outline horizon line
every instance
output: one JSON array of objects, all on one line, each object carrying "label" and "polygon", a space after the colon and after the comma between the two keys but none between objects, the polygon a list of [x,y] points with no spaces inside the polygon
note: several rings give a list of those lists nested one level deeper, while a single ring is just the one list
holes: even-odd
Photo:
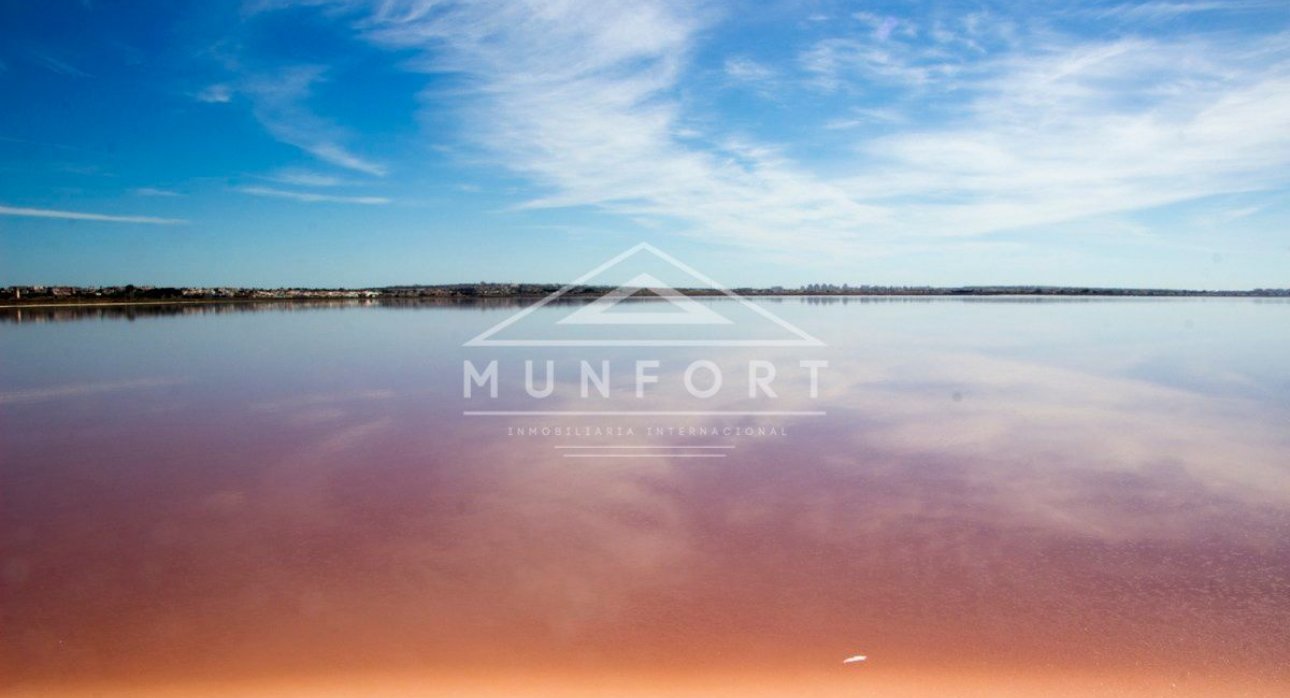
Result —
[{"label": "horizon line", "polygon": [[[386,292],[398,290],[430,289],[447,290],[467,288],[482,289],[513,287],[508,293],[498,293],[493,296],[538,294],[544,292],[536,289],[570,287],[566,294],[618,288],[614,285],[516,281],[506,282],[483,281],[479,282],[405,283],[354,286],[339,285],[335,286],[297,284],[278,285],[114,283],[110,284],[79,284],[45,283],[9,284],[0,287],[5,293],[16,291],[66,289],[72,292],[133,289],[142,291],[153,290],[249,291]],[[749,291],[767,294],[804,295],[862,295],[867,292],[901,290],[930,291],[984,291],[1007,290],[1083,291],[1206,293],[1247,293],[1273,291],[1290,291],[1290,285],[1281,287],[1220,288],[1070,284],[1006,283],[984,283],[937,285],[923,284],[860,284],[809,283],[796,286],[773,285],[738,285],[725,287],[731,292]],[[722,289],[710,287],[677,287],[671,288],[681,292],[722,294]],[[622,286],[628,289],[651,290],[651,287]]]}]

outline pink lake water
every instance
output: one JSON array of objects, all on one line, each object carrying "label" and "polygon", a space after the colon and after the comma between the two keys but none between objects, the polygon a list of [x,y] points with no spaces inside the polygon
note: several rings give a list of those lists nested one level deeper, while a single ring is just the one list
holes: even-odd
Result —
[{"label": "pink lake water", "polygon": [[[0,693],[17,696],[798,695],[1290,695],[1290,302],[1244,299],[992,300],[780,298],[757,302],[825,343],[812,348],[463,347],[465,342],[517,310],[514,304],[196,306],[0,311]],[[500,396],[463,398],[463,360],[500,362]],[[727,388],[701,401],[683,391],[682,371],[697,359],[719,366]],[[579,360],[612,362],[612,398],[585,400],[577,393]],[[557,391],[539,402],[522,391],[524,359],[555,362]],[[777,398],[747,396],[748,362],[775,363]],[[635,398],[634,360],[656,359],[659,382]],[[797,363],[827,360],[812,398]],[[610,409],[650,414],[582,415]]]}]

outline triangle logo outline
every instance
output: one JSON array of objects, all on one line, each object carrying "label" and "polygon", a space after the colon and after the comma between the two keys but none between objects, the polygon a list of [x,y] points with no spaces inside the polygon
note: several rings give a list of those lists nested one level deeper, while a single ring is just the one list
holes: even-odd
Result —
[{"label": "triangle logo outline", "polygon": [[[577,309],[556,323],[562,325],[730,325],[732,321],[703,304],[665,284],[652,275],[643,272],[612,291]],[[639,290],[647,290],[668,303],[672,310],[668,311],[626,312],[613,312],[616,308],[629,299]]]},{"label": "triangle logo outline", "polygon": [[[647,242],[641,242],[608,260],[535,303],[499,322],[464,343],[464,347],[506,347],[525,346],[529,347],[608,346],[707,346],[816,347],[825,346],[824,342],[749,300]],[[677,339],[493,339],[495,335],[556,300],[608,269],[641,252],[649,253],[705,284],[712,290],[739,303],[744,307],[793,335],[793,339],[759,340],[753,339],[711,339],[707,340]],[[607,296],[624,289],[621,285]]]}]

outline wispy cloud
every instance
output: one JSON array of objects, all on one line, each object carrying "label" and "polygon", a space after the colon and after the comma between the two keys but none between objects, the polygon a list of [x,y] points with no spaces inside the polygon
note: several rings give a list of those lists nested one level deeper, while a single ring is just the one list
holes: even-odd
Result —
[{"label": "wispy cloud", "polygon": [[132,193],[138,196],[151,197],[160,197],[167,198],[180,197],[184,195],[172,190],[150,187],[140,187],[132,190]]},{"label": "wispy cloud", "polygon": [[723,70],[727,77],[736,82],[751,83],[760,83],[774,78],[777,74],[774,70],[758,62],[746,57],[730,57],[723,63]]},{"label": "wispy cloud", "polygon": [[195,99],[201,102],[208,103],[227,103],[231,101],[233,92],[230,87],[224,84],[215,84],[206,87],[194,95]]},{"label": "wispy cloud", "polygon": [[1138,20],[1161,20],[1189,14],[1220,12],[1244,12],[1283,7],[1282,3],[1256,0],[1249,1],[1235,0],[1226,0],[1222,2],[1212,1],[1178,2],[1158,1],[1118,4],[1106,7],[1084,9],[1085,13],[1103,17],[1111,17]]},{"label": "wispy cloud", "polygon": [[784,92],[784,76],[776,69],[768,65],[745,56],[732,56],[725,60],[722,67],[727,83],[735,87],[747,90],[763,98],[777,101]]},{"label": "wispy cloud", "polygon": [[671,96],[703,20],[683,7],[660,3],[571,3],[549,6],[384,2],[365,23],[367,37],[388,46],[422,50],[426,71],[455,71],[466,75],[477,88],[463,108],[474,139],[506,166],[536,181],[550,193],[527,203],[529,207],[598,206],[620,213],[688,223],[713,238],[784,244],[784,231],[808,229],[826,238],[845,220],[850,227],[874,221],[882,212],[847,197],[834,186],[793,164],[776,149],[729,136],[707,145],[678,138],[684,129],[680,104]]},{"label": "wispy cloud", "polygon": [[374,196],[353,196],[322,194],[311,192],[303,192],[256,186],[248,186],[237,188],[241,193],[257,196],[286,199],[309,203],[335,203],[373,205],[382,205],[392,203],[389,198]]},{"label": "wispy cloud", "polygon": [[304,170],[283,170],[266,176],[266,179],[281,183],[295,186],[318,187],[334,187],[349,184],[346,180],[330,175]]},{"label": "wispy cloud", "polygon": [[844,130],[868,124],[895,124],[907,121],[907,117],[897,109],[889,108],[854,108],[848,112],[846,116],[831,119],[823,124],[825,129],[834,130]]},{"label": "wispy cloud", "polygon": [[854,13],[852,17],[870,28],[872,37],[880,41],[886,41],[895,34],[909,38],[915,37],[918,33],[917,26],[914,22],[893,16],[883,15],[863,11]]},{"label": "wispy cloud", "polygon": [[320,160],[337,166],[375,176],[384,176],[388,170],[386,166],[353,153],[342,143],[348,138],[344,130],[312,112],[306,104],[315,85],[325,80],[326,70],[320,66],[294,66],[269,75],[263,75],[246,80],[244,91],[252,98],[254,115],[273,137],[307,152]]},{"label": "wispy cloud", "polygon": [[38,51],[31,51],[29,55],[39,65],[54,73],[65,76],[83,78],[94,77],[90,74],[67,62],[54,57],[46,53]]},{"label": "wispy cloud", "polygon": [[0,206],[0,215],[27,217],[127,223],[170,225],[188,223],[188,220],[147,216],[103,214],[72,211],[16,207]]},{"label": "wispy cloud", "polygon": [[835,90],[846,86],[860,87],[866,82],[904,87],[920,87],[961,77],[966,67],[964,63],[938,51],[921,51],[906,44],[888,42],[884,40],[845,38],[829,38],[819,42],[803,54],[800,60],[805,70],[814,84],[827,90]]},{"label": "wispy cloud", "polygon": [[[663,0],[632,3],[573,2],[543,5],[393,0],[370,5],[355,25],[373,43],[420,54],[411,64],[430,73],[455,72],[468,87],[454,95],[475,144],[544,191],[524,207],[593,207],[711,239],[782,250],[825,250],[843,256],[1022,227],[1055,224],[1224,193],[1286,185],[1290,171],[1290,42],[1285,35],[1176,34],[1154,39],[1067,33],[1057,23],[1025,22],[984,11],[938,16],[922,25],[906,18],[859,14],[802,50],[793,69],[828,100],[853,102],[826,120],[837,139],[855,138],[826,160],[793,157],[793,144],[726,131],[711,114],[691,114],[682,98],[688,68],[710,16]],[[765,79],[762,65],[740,58],[723,65],[729,78]],[[287,104],[297,103],[317,74],[288,78]],[[850,122],[878,118],[896,127],[877,135]],[[702,136],[688,128],[696,116],[706,125]]]},{"label": "wispy cloud", "polygon": [[982,67],[982,75],[959,88],[970,90],[961,118],[938,127],[907,131],[857,144],[858,152],[875,165],[868,174],[852,177],[843,187],[870,202],[921,196],[914,205],[903,207],[908,228],[967,234],[1146,208],[1210,195],[1283,186],[1290,178],[1290,133],[1275,124],[1290,122],[1290,44],[1280,37],[1264,40],[1217,44],[1198,39],[1172,42],[1129,38],[1111,42],[1079,42],[1009,55]]}]

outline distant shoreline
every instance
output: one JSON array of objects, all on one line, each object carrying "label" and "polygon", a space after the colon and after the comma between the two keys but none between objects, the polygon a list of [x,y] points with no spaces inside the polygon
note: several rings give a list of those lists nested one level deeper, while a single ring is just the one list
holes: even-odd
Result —
[{"label": "distant shoreline", "polygon": [[328,300],[336,299],[277,298],[251,299],[227,298],[229,299],[210,299],[136,300],[125,299],[119,300],[100,300],[90,301],[79,299],[74,299],[67,301],[51,301],[47,299],[34,300],[30,302],[21,301],[16,303],[11,302],[0,306],[0,310],[13,309],[46,308],[79,308],[162,305],[195,305],[245,303],[262,303]]},{"label": "distant shoreline", "polygon": [[[515,284],[461,285],[392,287],[363,289],[263,289],[223,288],[215,290],[144,287],[114,287],[89,291],[80,288],[54,287],[23,287],[7,289],[0,309],[96,307],[249,303],[316,302],[324,301],[507,300],[541,299],[561,290],[563,286]],[[1218,290],[1136,289],[1076,287],[975,286],[971,287],[833,287],[802,289],[734,288],[729,292],[746,297],[923,297],[946,298],[996,297],[1076,298],[1290,298],[1290,289]],[[594,298],[611,291],[613,287],[578,287],[561,294],[562,299]],[[719,289],[678,289],[683,295],[699,297],[718,297],[726,294]],[[652,294],[641,299],[659,298]]]}]

